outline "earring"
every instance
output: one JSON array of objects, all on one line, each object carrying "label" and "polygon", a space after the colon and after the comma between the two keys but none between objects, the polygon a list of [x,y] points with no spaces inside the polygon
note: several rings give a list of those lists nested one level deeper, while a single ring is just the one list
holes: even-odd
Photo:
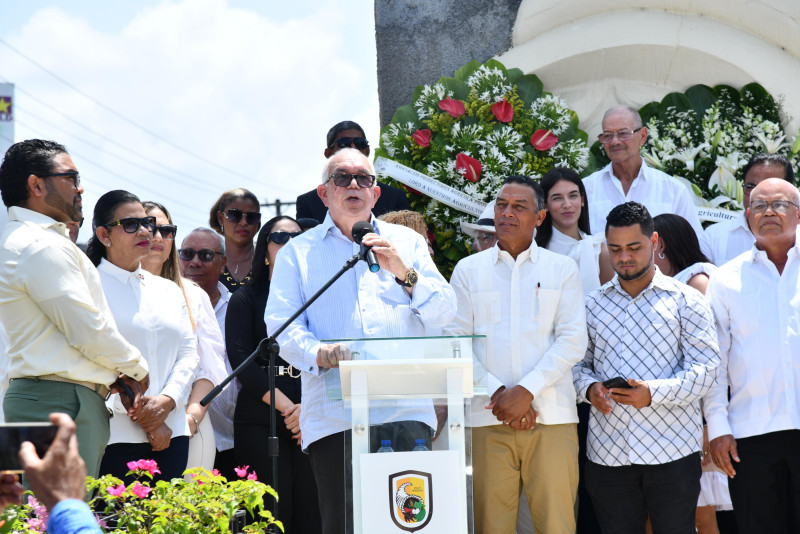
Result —
[{"label": "earring", "polygon": [[106,247],[110,247],[111,246],[111,242],[109,241],[110,242],[106,242],[105,245]]},{"label": "earring", "polygon": [[266,257],[264,262],[265,266],[269,266],[270,264],[268,257],[267,259]]},{"label": "earring", "polygon": [[664,256],[663,252],[659,252],[658,255],[659,259],[665,259],[665,254]]}]

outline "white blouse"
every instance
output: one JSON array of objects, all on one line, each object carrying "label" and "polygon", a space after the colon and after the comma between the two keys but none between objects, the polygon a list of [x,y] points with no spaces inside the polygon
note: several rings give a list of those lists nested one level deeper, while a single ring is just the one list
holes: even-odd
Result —
[{"label": "white blouse", "polygon": [[[103,259],[98,267],[101,283],[116,324],[123,337],[143,354],[149,366],[150,382],[146,395],[165,394],[175,401],[176,407],[165,420],[172,431],[172,437],[190,435],[185,415],[185,408],[199,360],[195,337],[191,324],[185,299],[179,287],[171,281],[151,274],[138,267],[133,273],[122,269]],[[107,403],[114,411],[114,416],[110,421],[110,443],[148,443],[146,433],[139,425],[129,419],[118,395],[113,395]]]},{"label": "white blouse", "polygon": [[561,232],[553,226],[552,231],[552,236],[547,246],[548,250],[570,257],[578,264],[584,295],[588,294],[600,286],[599,258],[605,237],[603,233],[589,235],[580,231],[581,239],[577,240]]},{"label": "white blouse", "polygon": [[195,332],[199,357],[199,366],[194,380],[207,379],[216,386],[222,382],[227,376],[225,364],[225,343],[214,310],[207,293],[195,283],[184,279],[184,285],[191,308],[196,328]]},{"label": "white blouse", "polygon": [[688,267],[676,274],[673,278],[681,283],[688,284],[688,281],[697,274],[705,274],[710,277],[713,272],[718,268],[714,265],[706,262],[698,262]]}]

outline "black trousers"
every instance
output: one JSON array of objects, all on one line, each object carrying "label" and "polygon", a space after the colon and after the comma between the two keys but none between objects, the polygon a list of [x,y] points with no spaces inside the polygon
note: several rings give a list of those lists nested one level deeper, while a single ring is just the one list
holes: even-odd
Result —
[{"label": "black trousers", "polygon": [[[321,528],[317,489],[312,472],[309,458],[300,448],[283,422],[283,417],[277,416],[278,458],[278,481],[276,485],[272,479],[272,460],[267,454],[267,440],[270,428],[269,424],[239,421],[234,416],[234,432],[236,464],[241,466],[248,465],[257,473],[259,479],[270,485],[277,491],[279,496],[277,517],[283,524],[285,534],[319,534]],[[272,510],[273,504],[271,497],[265,495],[265,507]],[[265,410],[269,409],[268,405],[262,403]]]},{"label": "black trousers", "polygon": [[152,488],[158,480],[169,480],[182,477],[188,461],[189,436],[180,436],[171,439],[169,447],[161,451],[153,451],[150,443],[118,443],[107,446],[100,467],[100,474],[111,474],[123,480],[126,485],[138,480],[134,476],[127,477],[126,473],[131,470],[126,466],[128,462],[143,459],[150,459],[155,460],[161,473],[155,475],[150,484]]},{"label": "black trousers", "polygon": [[654,534],[696,534],[695,517],[700,488],[701,461],[699,452],[666,464],[610,467],[587,461],[585,468],[587,490],[591,496],[599,523],[604,534],[644,534],[646,521],[649,514]]},{"label": "black trousers", "polygon": [[[353,532],[352,495],[352,470],[349,460],[351,453],[351,439],[350,430],[331,435],[311,443],[308,448],[312,470],[319,493],[319,503],[322,525],[321,534],[348,534]],[[427,449],[431,450],[431,429],[426,424],[415,421],[405,421],[374,426],[370,427],[370,452],[376,452],[380,445],[380,440],[391,439],[393,451],[410,451],[414,448],[416,439],[425,439]]]},{"label": "black trousers", "polygon": [[729,487],[739,532],[743,534],[758,533],[783,534],[800,532],[800,430],[790,430],[737,439],[737,449],[741,462],[733,464],[736,474],[734,478],[729,480]]}]

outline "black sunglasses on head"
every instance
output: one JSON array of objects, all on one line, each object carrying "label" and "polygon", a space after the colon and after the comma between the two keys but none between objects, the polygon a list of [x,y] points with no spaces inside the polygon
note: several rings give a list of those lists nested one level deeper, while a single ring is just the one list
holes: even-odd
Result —
[{"label": "black sunglasses on head", "polygon": [[260,224],[261,218],[261,212],[247,212],[246,214],[240,210],[235,208],[229,208],[225,213],[226,218],[231,222],[235,224],[239,223],[244,216],[246,223],[254,226]]},{"label": "black sunglasses on head", "polygon": [[364,137],[340,137],[334,143],[340,148],[347,148],[353,145],[360,150],[366,149],[369,145],[368,140]]},{"label": "black sunglasses on head", "polygon": [[212,262],[216,254],[222,255],[222,252],[218,252],[208,249],[197,250],[190,248],[183,248],[178,251],[180,259],[184,261],[190,261],[197,255],[200,260],[205,263]]},{"label": "black sunglasses on head", "polygon": [[303,233],[302,231],[298,232],[293,232],[277,231],[269,233],[269,240],[278,245],[283,245],[287,243],[291,238],[295,238]]},{"label": "black sunglasses on head", "polygon": [[156,227],[156,231],[160,233],[162,238],[166,240],[173,239],[175,238],[177,231],[177,226],[168,224],[166,225],[161,225]]},{"label": "black sunglasses on head", "polygon": [[149,216],[151,217],[137,218],[123,218],[105,225],[106,228],[112,228],[116,226],[121,226],[124,232],[132,234],[137,232],[141,226],[155,235],[156,221],[155,217]]}]

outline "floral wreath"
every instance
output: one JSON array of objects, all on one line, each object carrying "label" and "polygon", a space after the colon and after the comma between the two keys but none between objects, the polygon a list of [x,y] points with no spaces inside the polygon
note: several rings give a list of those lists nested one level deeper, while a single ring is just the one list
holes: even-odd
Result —
[{"label": "floral wreath", "polygon": [[[434,84],[415,87],[411,104],[398,109],[390,123],[381,130],[381,142],[375,156],[388,158],[466,194],[473,199],[484,202],[492,201],[506,176],[515,174],[538,178],[555,166],[566,166],[586,174],[594,170],[594,159],[587,146],[587,134],[579,129],[577,116],[561,98],[543,91],[543,84],[534,74],[524,75],[520,69],[507,69],[498,61],[490,60],[483,64],[474,60],[456,71],[453,78],[444,77]],[[470,253],[459,225],[460,220],[474,222],[474,217],[400,183],[406,189],[411,207],[424,215],[435,238],[436,261],[445,276],[449,274],[457,261]],[[396,181],[384,176],[383,180],[398,186]]]}]

